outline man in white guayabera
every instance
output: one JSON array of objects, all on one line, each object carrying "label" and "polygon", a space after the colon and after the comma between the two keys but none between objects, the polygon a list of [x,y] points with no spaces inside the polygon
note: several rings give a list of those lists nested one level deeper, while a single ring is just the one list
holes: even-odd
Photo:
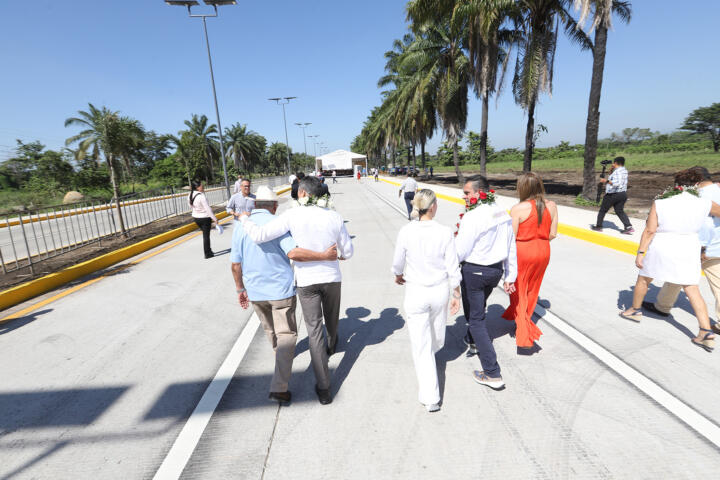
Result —
[{"label": "man in white guayabera", "polygon": [[[331,403],[328,356],[333,354],[336,348],[341,292],[341,274],[338,260],[297,263],[295,267],[298,296],[308,332],[311,357],[311,361],[317,382],[315,388],[320,403],[324,405]],[[245,232],[255,243],[263,243],[279,237],[289,232],[299,247],[321,253],[333,245],[337,246],[339,260],[349,259],[353,254],[353,245],[341,215],[331,209],[329,197],[324,195],[322,182],[316,177],[305,177],[300,181],[298,189],[298,200],[300,207],[285,212],[267,224],[260,226],[243,214],[240,218]],[[323,316],[327,333],[327,344],[323,332]]]}]

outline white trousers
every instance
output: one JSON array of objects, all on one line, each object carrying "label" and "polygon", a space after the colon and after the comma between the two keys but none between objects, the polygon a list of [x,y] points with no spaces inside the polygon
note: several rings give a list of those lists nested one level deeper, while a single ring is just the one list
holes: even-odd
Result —
[{"label": "white trousers", "polygon": [[428,405],[440,402],[439,386],[436,366],[435,355],[444,345],[446,324],[448,312],[449,289],[444,281],[442,284],[430,287],[406,284],[406,292],[404,306],[415,368],[419,386],[418,400],[423,404]]}]

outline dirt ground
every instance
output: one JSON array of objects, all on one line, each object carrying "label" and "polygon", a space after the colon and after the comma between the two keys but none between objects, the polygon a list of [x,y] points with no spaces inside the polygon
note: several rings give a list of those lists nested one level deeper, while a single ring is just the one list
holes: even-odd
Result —
[{"label": "dirt ground", "polygon": [[[628,181],[628,201],[625,209],[628,214],[640,218],[645,218],[656,195],[660,193],[669,186],[673,185],[673,174],[665,172],[635,171],[630,171]],[[579,206],[575,204],[575,199],[582,190],[582,172],[554,171],[543,171],[541,174],[548,198],[559,204],[592,210],[598,210],[593,206]],[[488,174],[488,180],[491,186],[501,195],[516,196],[516,185],[517,177],[522,172],[511,172],[500,174]],[[448,185],[457,184],[457,177],[453,174],[438,174],[426,180],[429,183]],[[474,172],[463,172],[465,176],[471,176]],[[720,177],[720,172],[716,172],[713,177]]]},{"label": "dirt ground", "polygon": [[[59,271],[67,267],[134,244],[151,237],[193,222],[190,213],[156,221],[144,226],[129,231],[129,239],[121,236],[111,236],[103,237],[100,243],[93,243],[34,264],[35,274],[31,275],[30,269],[22,266],[19,271],[8,272],[7,274],[0,274],[0,289],[5,289],[42,276]],[[219,208],[213,209],[217,213],[225,209]]]}]

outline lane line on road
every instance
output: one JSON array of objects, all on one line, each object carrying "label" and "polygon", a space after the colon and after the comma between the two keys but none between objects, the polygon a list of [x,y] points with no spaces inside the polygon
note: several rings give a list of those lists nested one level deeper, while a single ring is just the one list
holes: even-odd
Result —
[{"label": "lane line on road", "polygon": [[[560,333],[594,357],[641,392],[649,397],[667,411],[718,448],[720,448],[720,427],[671,393],[592,339],[575,328],[551,311],[538,304],[535,309],[535,314]],[[389,200],[369,187],[367,188],[390,205]],[[504,290],[498,287],[498,290],[504,293]],[[404,217],[405,212],[399,211]]]},{"label": "lane line on road", "polygon": [[220,401],[245,355],[253,339],[260,324],[257,314],[253,313],[234,345],[187,421],[155,475],[153,480],[175,480],[180,477],[201,438],[203,433]]}]

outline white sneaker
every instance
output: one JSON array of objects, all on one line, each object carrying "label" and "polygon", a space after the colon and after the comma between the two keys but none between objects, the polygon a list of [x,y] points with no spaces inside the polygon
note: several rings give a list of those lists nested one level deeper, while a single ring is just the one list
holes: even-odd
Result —
[{"label": "white sneaker", "polygon": [[501,377],[494,378],[486,376],[483,371],[479,371],[475,370],[473,373],[473,377],[476,382],[482,385],[487,386],[495,390],[501,390],[505,388],[505,384]]},{"label": "white sneaker", "polygon": [[436,403],[434,404],[425,405],[426,410],[430,413],[435,412],[440,410],[440,405]]},{"label": "white sneaker", "polygon": [[479,352],[478,351],[475,344],[471,343],[467,340],[467,336],[463,337],[463,343],[468,347],[467,354],[470,355],[475,355]]}]

